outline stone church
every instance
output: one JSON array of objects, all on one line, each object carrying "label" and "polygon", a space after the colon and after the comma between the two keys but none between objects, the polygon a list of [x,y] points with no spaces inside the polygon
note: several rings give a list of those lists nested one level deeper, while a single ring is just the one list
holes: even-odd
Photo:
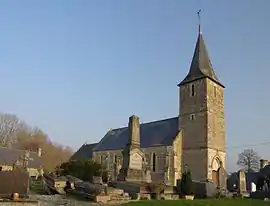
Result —
[{"label": "stone church", "polygon": [[167,184],[176,185],[176,181],[181,178],[181,174],[184,168],[188,167],[191,171],[193,180],[203,182],[208,181],[217,182],[226,180],[220,180],[219,171],[220,168],[226,168],[226,142],[224,112],[224,86],[217,77],[213,69],[202,34],[201,25],[199,25],[199,31],[191,65],[187,75],[178,85],[179,89],[179,114],[175,117],[140,124],[138,117],[134,115],[129,118],[129,123],[127,127],[114,129],[109,130],[99,143],[93,144],[84,144],[74,155],[71,159],[90,158],[102,164],[109,172],[111,178],[116,179],[123,163],[123,151],[127,144],[130,138],[138,138],[140,150],[144,153],[146,165],[151,174],[152,182],[164,182]]}]

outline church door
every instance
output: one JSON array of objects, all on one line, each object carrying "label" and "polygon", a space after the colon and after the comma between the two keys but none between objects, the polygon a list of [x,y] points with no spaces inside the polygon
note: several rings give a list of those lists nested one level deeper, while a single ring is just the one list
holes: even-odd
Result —
[{"label": "church door", "polygon": [[218,184],[218,171],[212,170],[212,181],[216,184]]}]

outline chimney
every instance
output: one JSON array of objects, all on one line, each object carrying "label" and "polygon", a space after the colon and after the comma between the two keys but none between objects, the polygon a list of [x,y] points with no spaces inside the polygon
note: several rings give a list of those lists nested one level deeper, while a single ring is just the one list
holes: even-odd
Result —
[{"label": "chimney", "polygon": [[138,117],[134,115],[133,114],[130,118],[129,116],[129,126],[128,124],[129,136],[128,145],[135,145],[140,146],[140,128],[139,117]]},{"label": "chimney", "polygon": [[42,149],[40,148],[38,148],[37,153],[40,158],[42,154]]},{"label": "chimney", "polygon": [[267,164],[268,166],[269,161],[268,163],[268,160],[261,159],[260,162],[260,169],[264,168]]}]

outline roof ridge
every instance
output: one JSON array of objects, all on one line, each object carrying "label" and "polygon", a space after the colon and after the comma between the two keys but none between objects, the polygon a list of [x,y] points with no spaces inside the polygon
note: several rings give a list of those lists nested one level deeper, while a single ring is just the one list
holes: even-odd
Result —
[{"label": "roof ridge", "polygon": [[28,151],[33,153],[37,153],[37,151],[26,150],[13,148],[5,147],[0,147],[0,149],[4,149],[16,151],[23,152]]},{"label": "roof ridge", "polygon": [[86,143],[88,144],[84,144],[81,146],[86,146],[98,144],[99,143]]},{"label": "roof ridge", "polygon": [[[156,123],[164,121],[167,121],[173,119],[178,118],[177,115],[176,117],[172,117],[164,119],[157,120],[146,122],[142,122],[141,121],[140,126],[149,124]],[[127,126],[123,127],[121,127],[112,129],[111,131],[114,131],[124,129],[129,127]]]},{"label": "roof ridge", "polygon": [[140,125],[143,124],[143,125],[147,124],[160,122],[165,121],[167,121],[173,119],[178,118],[177,115],[176,117],[172,117],[164,119],[152,121],[150,122],[141,123]]}]

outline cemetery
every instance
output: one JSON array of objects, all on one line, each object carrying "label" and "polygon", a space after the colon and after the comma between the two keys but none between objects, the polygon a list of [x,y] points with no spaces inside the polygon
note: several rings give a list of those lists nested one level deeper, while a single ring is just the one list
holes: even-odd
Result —
[{"label": "cemetery", "polygon": [[[255,206],[270,205],[270,165],[268,160],[255,158],[258,164],[256,168],[251,168],[251,161],[248,157],[245,164],[240,170],[235,169],[233,174],[228,174],[226,130],[224,102],[224,95],[225,85],[216,73],[203,37],[203,31],[199,9],[197,13],[198,19],[197,38],[189,69],[178,84],[178,111],[172,116],[163,119],[154,119],[148,122],[141,122],[139,117],[133,113],[125,126],[114,127],[117,122],[115,116],[113,121],[105,119],[108,115],[104,108],[99,114],[102,125],[109,122],[103,137],[96,139],[90,144],[85,143],[74,153],[61,146],[55,145],[41,130],[16,123],[18,128],[10,126],[8,119],[2,118],[2,130],[0,144],[0,206],[60,205],[75,206],[91,205],[96,206],[104,205],[147,206]],[[117,105],[126,106],[130,104],[133,108],[128,111],[137,111],[136,92],[137,84],[142,85],[135,75],[129,81],[125,82],[126,78],[121,75],[119,82],[123,85],[129,83],[130,91],[114,90],[113,94],[124,93],[123,101],[130,98],[130,102],[118,101]],[[111,96],[105,108],[112,111]],[[159,72],[149,72],[151,78],[155,78]],[[165,25],[169,27],[168,23],[157,18],[156,21]],[[91,124],[87,130],[92,131],[95,126],[96,122]],[[148,87],[150,78],[145,76],[147,83],[142,88]],[[141,77],[143,73],[134,68],[135,72]],[[59,158],[54,165],[48,164],[53,160]],[[150,95],[156,105],[160,102]],[[109,80],[97,79],[100,84]],[[170,101],[166,94],[165,100],[166,104]],[[11,122],[21,122],[13,117]],[[72,100],[79,100],[73,93]],[[74,121],[79,118],[71,118],[73,126]],[[45,162],[49,165],[49,169],[44,166]],[[79,138],[81,132],[75,132]],[[91,61],[98,59],[95,55]],[[81,98],[85,101],[86,94]],[[129,36],[123,32],[125,38]],[[132,55],[136,55],[132,48]],[[110,73],[110,80],[114,78]],[[68,67],[73,65],[67,62]],[[61,29],[65,27],[54,26]],[[93,52],[96,56],[99,52]],[[150,96],[146,95],[143,100]],[[74,104],[73,108],[79,107]],[[34,103],[39,106],[43,104]],[[133,33],[137,37],[141,36]],[[63,156],[59,152],[63,152]]]}]

